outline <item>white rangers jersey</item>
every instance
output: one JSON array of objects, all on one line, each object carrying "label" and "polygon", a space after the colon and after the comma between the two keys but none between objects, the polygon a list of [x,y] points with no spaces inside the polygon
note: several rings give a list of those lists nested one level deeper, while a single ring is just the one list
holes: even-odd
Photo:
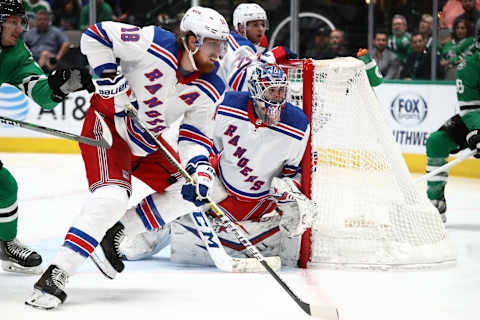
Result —
[{"label": "white rangers jersey", "polygon": [[[212,73],[203,73],[197,72],[185,79],[178,71],[180,53],[174,34],[155,26],[141,28],[126,24],[111,22],[102,22],[92,26],[84,32],[81,42],[82,53],[86,55],[96,74],[100,76],[104,70],[117,70],[117,59],[120,60],[121,71],[124,75],[136,99],[134,104],[137,108],[140,119],[147,124],[149,130],[157,136],[183,116],[179,131],[178,151],[183,166],[193,157],[199,155],[208,156],[211,151],[211,141],[214,111],[216,107],[223,97],[225,86],[221,78],[217,75],[218,65]],[[116,129],[135,155],[144,156],[158,149],[150,142],[125,113],[122,106],[115,106],[115,121]]]},{"label": "white rangers jersey", "polygon": [[233,31],[231,31],[228,37],[228,47],[227,52],[221,61],[220,75],[229,89],[236,91],[247,91],[247,80],[249,76],[247,73],[247,67],[258,60],[261,54],[257,47],[252,42]]},{"label": "white rangers jersey", "polygon": [[286,177],[295,178],[299,183],[300,175],[300,165],[308,140],[310,128],[308,119],[301,109],[288,103],[282,113],[280,122],[273,126],[257,125],[258,121],[253,106],[253,100],[249,98],[247,92],[232,92],[227,92],[224,99],[217,109],[214,137],[214,146],[220,154],[218,165],[219,177],[230,194],[241,200],[260,200],[269,196],[269,190],[273,177]]}]

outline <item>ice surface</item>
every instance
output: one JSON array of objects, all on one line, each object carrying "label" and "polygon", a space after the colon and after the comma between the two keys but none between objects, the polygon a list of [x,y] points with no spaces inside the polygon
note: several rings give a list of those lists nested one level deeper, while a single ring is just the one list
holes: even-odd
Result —
[{"label": "ice surface", "polygon": [[[145,261],[127,262],[125,271],[113,281],[103,278],[89,259],[67,285],[68,299],[55,311],[36,310],[24,305],[24,299],[29,295],[38,276],[23,276],[0,271],[0,320],[89,319],[127,320],[154,319],[202,319],[241,320],[272,319],[276,320],[309,319],[268,274],[227,274],[212,268],[178,265],[169,262],[169,250],[164,250],[152,259]],[[411,272],[363,272],[320,270],[282,269],[280,275],[301,298],[308,302],[317,304],[332,303],[338,307],[344,320],[427,320],[478,319],[480,291],[480,180],[452,177],[447,188],[447,229],[458,250],[458,266],[446,270]],[[80,155],[18,154],[1,153],[0,158],[19,182],[19,238],[43,255],[45,268],[52,261],[72,220],[80,211],[82,204],[89,192]],[[148,187],[135,180],[132,205],[150,192]]]}]

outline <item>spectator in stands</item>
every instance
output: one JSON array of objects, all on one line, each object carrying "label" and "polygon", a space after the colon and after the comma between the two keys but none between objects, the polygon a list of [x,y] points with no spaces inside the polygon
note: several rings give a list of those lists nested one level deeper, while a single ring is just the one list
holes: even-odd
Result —
[{"label": "spectator in stands", "polygon": [[49,72],[55,69],[57,61],[63,57],[69,48],[70,44],[67,38],[59,28],[49,25],[49,13],[45,11],[39,11],[36,16],[35,23],[36,27],[26,32],[23,40],[32,52],[33,59],[38,62],[39,66],[47,72]]},{"label": "spectator in stands", "polygon": [[320,59],[329,59],[334,57],[334,53],[332,48],[330,45],[330,31],[326,28],[321,27],[318,31],[315,37],[315,47],[307,50],[305,54],[307,58]]},{"label": "spectator in stands", "polygon": [[55,11],[55,17],[54,24],[59,27],[63,30],[79,30],[80,12],[80,5],[78,0],[63,0]]},{"label": "spectator in stands", "polygon": [[[96,22],[107,21],[113,21],[113,13],[112,8],[109,4],[104,2],[104,0],[96,0],[96,13],[97,15]],[[80,29],[85,30],[90,25],[89,20],[89,15],[90,5],[88,4],[82,8],[80,18]]]},{"label": "spectator in stands", "polygon": [[422,14],[421,19],[419,23],[418,30],[419,34],[420,32],[426,40],[426,45],[429,50],[432,44],[432,35],[433,17],[429,14]]},{"label": "spectator in stands", "polygon": [[345,35],[344,31],[339,29],[334,29],[330,34],[330,47],[332,48],[334,57],[342,57],[351,56],[352,53],[348,50],[345,44]]},{"label": "spectator in stands", "polygon": [[456,19],[454,23],[450,41],[445,44],[441,49],[441,58],[440,63],[445,71],[445,79],[450,80],[454,80],[455,78],[456,66],[464,60],[467,55],[472,55],[475,48],[473,36],[473,31],[470,27],[470,23],[465,19],[461,18],[462,19]]},{"label": "spectator in stands", "polygon": [[387,32],[383,30],[376,31],[373,43],[374,47],[371,52],[371,57],[375,59],[384,79],[397,79],[400,75],[401,68],[400,63],[397,56],[391,50],[387,48]]},{"label": "spectator in stands", "polygon": [[[412,35],[412,45],[413,51],[407,56],[407,60],[405,65],[402,70],[401,74],[401,78],[407,80],[427,80],[431,78],[431,55],[430,50],[427,49],[426,45],[426,41],[422,34],[417,32]],[[436,77],[438,78],[441,74],[440,62],[440,58],[438,55],[437,60],[437,72]]]},{"label": "spectator in stands", "polygon": [[475,26],[476,22],[480,17],[480,11],[476,9],[475,4],[475,0],[462,0],[462,7],[464,11],[464,13],[455,18],[454,23],[455,25],[455,20],[460,19],[464,19],[470,24],[469,28],[473,30]]},{"label": "spectator in stands", "polygon": [[113,11],[112,17],[113,21],[127,23],[134,24],[134,21],[132,21],[133,17],[130,17],[130,13],[132,12],[133,6],[136,2],[129,0],[105,0],[111,7]]},{"label": "spectator in stands", "polygon": [[36,14],[41,11],[45,11],[49,13],[51,16],[52,12],[49,2],[45,0],[23,0],[23,4],[27,18],[28,18],[30,27],[32,28],[36,25],[34,25],[36,17]]},{"label": "spectator in stands", "polygon": [[402,67],[406,62],[407,56],[412,52],[411,39],[411,35],[407,31],[407,21],[403,15],[396,14],[392,19],[392,34],[388,38],[388,48],[394,52],[397,56]]}]

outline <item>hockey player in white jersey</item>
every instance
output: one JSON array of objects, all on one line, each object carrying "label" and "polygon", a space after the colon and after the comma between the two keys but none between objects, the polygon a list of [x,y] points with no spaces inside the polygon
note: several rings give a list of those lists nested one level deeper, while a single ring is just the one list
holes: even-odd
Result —
[{"label": "hockey player in white jersey", "polygon": [[[307,144],[310,129],[308,119],[301,109],[286,102],[287,80],[285,73],[277,65],[267,64],[256,64],[248,84],[249,92],[227,92],[223,101],[218,107],[215,118],[214,145],[216,156],[211,158],[211,162],[218,176],[214,183],[211,196],[231,219],[247,229],[254,242],[262,245],[261,250],[269,246],[268,251],[262,251],[267,255],[279,255],[281,236],[297,236],[302,233],[308,220],[300,217],[301,214],[284,193],[279,196],[272,186],[272,180],[277,177],[283,178],[296,183],[300,181],[300,170],[299,166]],[[138,259],[150,256],[167,243],[168,234],[161,234],[155,238],[155,232],[143,233],[147,230],[158,230],[147,223],[150,212],[182,211],[186,214],[200,209],[186,202],[182,205],[180,200],[166,193],[149,195],[143,203],[127,212],[128,219],[122,220],[128,230],[126,240],[130,245],[120,244],[121,251],[130,259]],[[177,262],[202,264],[208,255],[202,243],[196,246],[195,241],[198,237],[188,214],[170,225],[179,230],[172,235],[172,260]],[[184,198],[200,207],[203,203],[196,195],[193,186],[184,185],[182,192]],[[292,248],[289,252],[289,265],[295,265],[299,248]],[[290,212],[282,218],[276,208],[286,209]],[[242,251],[242,245],[228,241],[230,245]],[[170,226],[162,226],[167,233]],[[240,257],[245,253],[237,252]],[[271,218],[263,219],[267,214]]]},{"label": "hockey player in white jersey", "polygon": [[247,85],[246,80],[249,79],[251,70],[247,72],[247,67],[260,60],[263,62],[281,64],[287,59],[294,59],[298,56],[285,47],[277,47],[268,52],[264,52],[265,50],[261,43],[265,38],[265,32],[268,28],[268,20],[266,12],[260,5],[253,3],[242,3],[237,6],[233,13],[233,28],[228,37],[228,48],[227,53],[222,59],[222,65],[220,73],[225,82],[230,89],[236,91],[247,91]]},{"label": "hockey player in white jersey", "polygon": [[[131,175],[135,176],[147,184],[159,194],[173,184],[171,193],[180,195],[181,183],[175,183],[179,174],[126,113],[124,106],[130,104],[134,105],[140,118],[148,125],[148,129],[169,148],[160,135],[178,119],[183,118],[180,125],[178,143],[178,157],[183,166],[187,167],[197,179],[198,184],[195,190],[200,198],[206,197],[215,176],[207,158],[211,151],[211,141],[212,121],[216,107],[223,97],[225,86],[217,74],[219,56],[224,54],[229,29],[225,19],[215,10],[202,7],[193,7],[186,12],[180,24],[180,32],[176,35],[155,26],[141,28],[125,24],[110,22],[97,23],[86,30],[81,38],[81,49],[99,78],[95,80],[97,91],[93,96],[83,126],[82,135],[94,138],[103,130],[94,114],[94,110],[102,114],[113,135],[113,146],[109,149],[80,145],[91,195],[68,231],[63,244],[53,262],[34,286],[34,292],[25,302],[31,306],[46,309],[55,308],[66,299],[65,284],[97,247],[97,252],[106,258],[97,260],[120,273],[124,265],[118,262],[116,241],[122,238],[124,226],[118,222],[126,211],[131,189]],[[172,210],[167,212],[149,212],[148,221],[154,227],[158,227],[179,217],[178,211]]]}]

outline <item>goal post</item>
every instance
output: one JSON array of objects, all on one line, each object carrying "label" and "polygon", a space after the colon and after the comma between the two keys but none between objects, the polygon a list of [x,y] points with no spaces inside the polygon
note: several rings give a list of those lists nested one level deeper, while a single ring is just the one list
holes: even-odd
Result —
[{"label": "goal post", "polygon": [[430,203],[424,193],[417,190],[396,142],[385,118],[385,113],[368,81],[363,62],[352,57],[327,60],[295,60],[285,66],[289,81],[289,102],[303,108],[311,123],[311,135],[302,163],[302,191],[317,202],[320,212],[311,229],[306,231],[302,238],[299,267],[324,267],[366,269],[414,269],[431,268],[456,263],[456,253],[449,239],[444,226],[436,210]]}]

